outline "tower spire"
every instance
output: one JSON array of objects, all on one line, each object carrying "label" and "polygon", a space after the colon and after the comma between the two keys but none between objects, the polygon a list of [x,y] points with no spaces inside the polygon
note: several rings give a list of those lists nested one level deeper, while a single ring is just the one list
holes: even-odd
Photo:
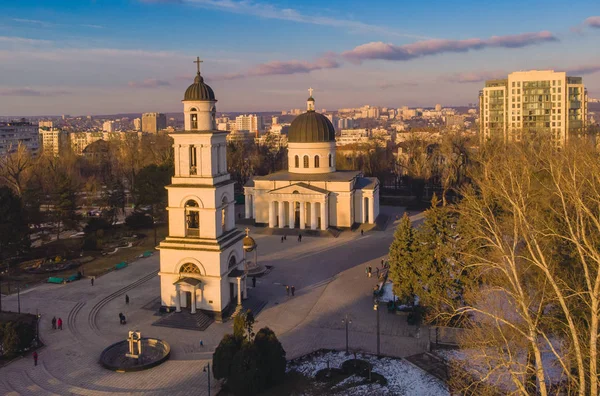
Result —
[{"label": "tower spire", "polygon": [[309,97],[307,100],[307,111],[315,111],[314,101],[315,103],[315,101],[312,95],[313,91],[314,91],[313,88],[309,88],[308,91],[310,96]]},{"label": "tower spire", "polygon": [[197,74],[200,75],[200,70],[201,66],[200,64],[204,62],[197,56],[197,59],[192,63],[196,63],[197,65]]}]

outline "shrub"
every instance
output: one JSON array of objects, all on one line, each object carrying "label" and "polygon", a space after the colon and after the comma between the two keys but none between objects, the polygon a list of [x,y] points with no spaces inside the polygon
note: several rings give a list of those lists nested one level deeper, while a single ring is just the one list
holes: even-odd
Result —
[{"label": "shrub", "polygon": [[241,348],[242,344],[241,339],[230,334],[226,334],[221,341],[213,354],[213,374],[216,379],[225,379],[230,377],[231,373],[231,368],[234,358]]},{"label": "shrub", "polygon": [[227,380],[227,384],[230,390],[237,396],[245,396],[258,395],[265,387],[265,378],[259,360],[259,352],[257,347],[251,343],[244,343],[241,348],[236,354],[231,367],[231,374]]},{"label": "shrub", "polygon": [[266,327],[259,330],[254,340],[254,345],[257,347],[259,355],[260,370],[264,376],[265,386],[269,387],[279,383],[283,380],[286,369],[286,353],[281,344],[272,330]]},{"label": "shrub", "polygon": [[140,212],[135,212],[129,216],[125,219],[125,223],[128,227],[132,229],[151,228],[153,225],[153,221],[152,217],[144,213]]},{"label": "shrub", "polygon": [[18,333],[17,328],[14,322],[8,322],[4,324],[0,324],[2,328],[1,333],[2,337],[1,341],[2,345],[2,350],[4,355],[12,355],[18,352],[21,341]]},{"label": "shrub", "polygon": [[85,227],[84,228],[84,232],[87,234],[91,234],[96,232],[100,230],[106,230],[112,227],[112,225],[105,219],[101,217],[97,218],[93,217],[94,218],[89,218]]}]

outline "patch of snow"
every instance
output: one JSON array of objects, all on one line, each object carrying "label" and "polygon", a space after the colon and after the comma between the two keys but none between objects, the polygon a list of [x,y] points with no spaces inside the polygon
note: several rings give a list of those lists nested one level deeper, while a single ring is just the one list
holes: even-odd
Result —
[{"label": "patch of snow", "polygon": [[[374,373],[378,373],[385,377],[388,382],[387,386],[382,386],[377,383],[361,385],[346,389],[338,395],[352,396],[375,395],[445,396],[450,394],[444,383],[428,373],[401,359],[384,358],[378,359],[374,356],[361,354],[357,354],[357,358],[367,361],[372,365]],[[297,371],[309,377],[314,378],[317,372],[326,368],[329,361],[329,368],[341,368],[341,364],[345,361],[354,358],[353,354],[346,356],[344,352],[327,352],[302,359],[288,365],[288,371]],[[361,377],[351,376],[337,385],[349,385]]]}]

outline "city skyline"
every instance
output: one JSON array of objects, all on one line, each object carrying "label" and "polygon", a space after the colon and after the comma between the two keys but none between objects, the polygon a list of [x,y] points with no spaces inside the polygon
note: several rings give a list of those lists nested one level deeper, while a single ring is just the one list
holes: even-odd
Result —
[{"label": "city skyline", "polygon": [[[367,103],[379,106],[432,106],[436,103],[459,105],[476,102],[485,80],[505,76],[514,70],[552,69],[583,77],[591,98],[600,96],[600,58],[592,50],[600,34],[600,16],[593,10],[591,1],[576,1],[565,16],[557,1],[524,5],[511,1],[488,6],[485,13],[477,13],[478,4],[467,0],[448,7],[447,2],[435,1],[424,7],[417,4],[398,5],[390,1],[377,2],[377,7],[365,3],[332,1],[320,9],[319,2],[207,0],[130,0],[126,1],[82,2],[56,1],[49,5],[42,1],[6,5],[0,24],[0,115],[100,114],[144,112],[176,112],[182,89],[191,83],[196,67],[192,62],[198,54],[203,60],[202,71],[206,80],[219,94],[218,111],[260,112],[302,107],[308,86],[314,87],[318,108],[356,107]],[[516,7],[523,8],[524,12],[514,12]]]}]

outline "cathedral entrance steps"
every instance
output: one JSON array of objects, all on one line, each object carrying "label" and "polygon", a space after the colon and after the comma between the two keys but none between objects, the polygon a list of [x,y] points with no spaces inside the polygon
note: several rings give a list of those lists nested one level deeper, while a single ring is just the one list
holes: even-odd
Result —
[{"label": "cathedral entrance steps", "polygon": [[205,331],[215,320],[200,310],[193,314],[185,309],[180,312],[172,312],[162,317],[153,323],[151,325],[156,326],[199,331]]}]

